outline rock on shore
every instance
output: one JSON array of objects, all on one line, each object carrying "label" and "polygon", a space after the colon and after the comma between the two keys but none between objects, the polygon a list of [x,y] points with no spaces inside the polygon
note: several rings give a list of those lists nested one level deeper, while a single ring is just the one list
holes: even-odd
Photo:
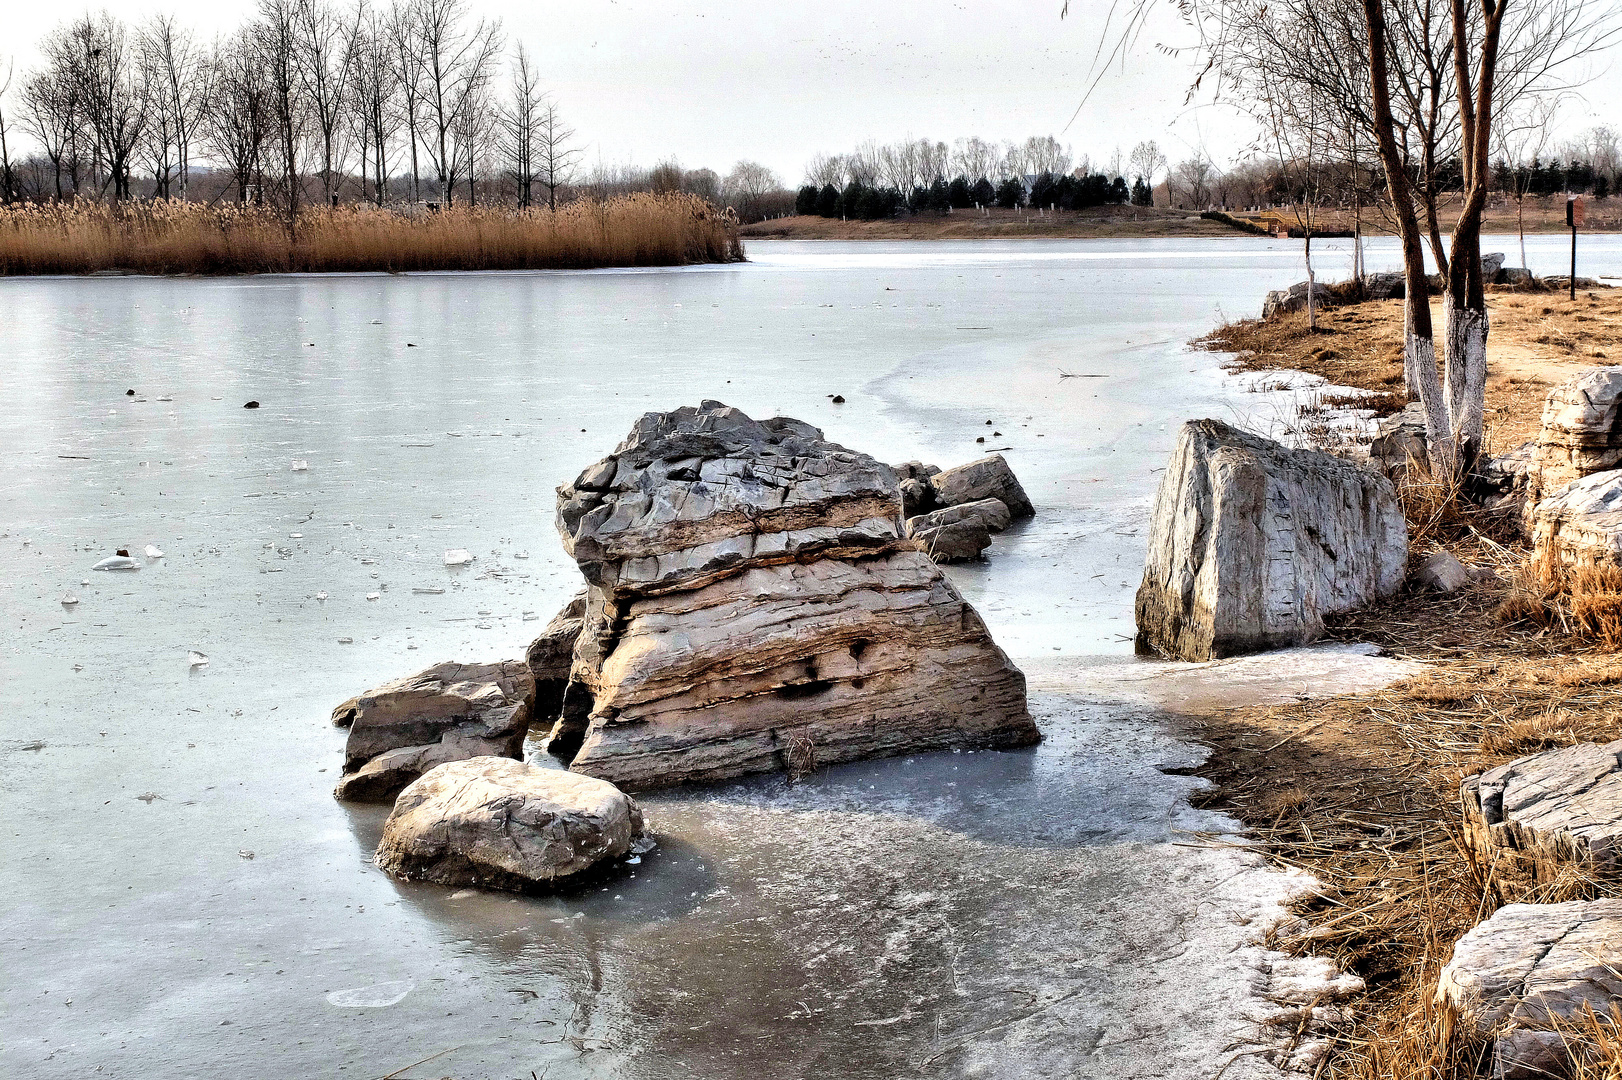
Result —
[{"label": "rock on shore", "polygon": [[531,891],[554,886],[610,860],[628,855],[645,830],[639,807],[613,785],[591,777],[529,765],[501,757],[484,756],[446,764],[429,771],[401,792],[387,821],[375,857],[376,864],[395,876],[444,884]]},{"label": "rock on shore", "polygon": [[1567,483],[1600,471],[1615,469],[1622,463],[1622,365],[1594,368],[1550,390],[1543,411],[1535,458],[1538,471],[1539,495],[1551,493]]},{"label": "rock on shore", "polygon": [[1589,871],[1614,868],[1622,845],[1622,740],[1606,744],[1585,743],[1531,755],[1462,780],[1460,791],[1465,823],[1465,839],[1483,865],[1495,866],[1503,890],[1513,895],[1529,884],[1558,878],[1562,867],[1574,863]]},{"label": "rock on shore", "polygon": [[333,724],[349,727],[343,774],[334,794],[341,800],[386,800],[430,769],[447,762],[482,756],[521,757],[536,686],[528,666],[515,660],[491,664],[444,663],[349,699],[333,710]]},{"label": "rock on shore", "polygon": [[1389,479],[1322,452],[1292,449],[1210,419],[1185,423],[1154,500],[1146,571],[1135,602],[1139,649],[1186,660],[1200,661],[1311,642],[1321,634],[1324,615],[1358,608],[1395,591],[1403,581],[1407,551],[1407,527]]},{"label": "rock on shore", "polygon": [[573,769],[636,789],[921,750],[1029,745],[1041,737],[1026,710],[1024,677],[993,642],[979,617],[912,539],[903,534],[897,476],[887,465],[825,440],[819,430],[790,418],[757,421],[717,401],[644,416],[616,451],[558,492],[558,528],[590,585],[571,675],[592,703]]},{"label": "rock on shore", "polygon": [[1571,482],[1537,503],[1530,513],[1535,559],[1547,559],[1551,564],[1584,566],[1603,565],[1622,566],[1622,471],[1593,473]]},{"label": "rock on shore", "polygon": [[1622,989],[1622,899],[1604,899],[1542,905],[1512,904],[1499,909],[1490,919],[1466,933],[1455,945],[1452,959],[1442,971],[1437,994],[1452,1003],[1466,1020],[1494,1038],[1494,1076],[1514,1080],[1564,1075],[1569,1065],[1561,1023],[1569,1029],[1581,1022],[1585,1004],[1605,1018]]}]

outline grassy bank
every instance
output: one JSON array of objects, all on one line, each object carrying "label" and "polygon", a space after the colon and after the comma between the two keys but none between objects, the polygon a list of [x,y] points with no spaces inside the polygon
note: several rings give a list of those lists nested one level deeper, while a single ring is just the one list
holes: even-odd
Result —
[{"label": "grassy bank", "polygon": [[116,270],[152,274],[236,274],[298,272],[559,269],[670,265],[733,261],[743,258],[735,222],[700,199],[683,195],[634,195],[602,202],[575,202],[559,209],[518,212],[497,208],[455,208],[435,213],[408,214],[362,207],[303,210],[290,231],[286,215],[260,208],[160,202],[108,206],[94,202],[0,208],[0,275],[79,274]]},{"label": "grassy bank", "polygon": [[[1407,587],[1381,607],[1331,619],[1329,638],[1379,644],[1398,656],[1427,662],[1429,674],[1381,692],[1281,706],[1245,708],[1209,720],[1201,736],[1215,751],[1203,772],[1217,784],[1203,801],[1245,821],[1274,860],[1308,870],[1323,884],[1322,892],[1298,905],[1299,920],[1276,931],[1271,944],[1288,952],[1327,955],[1369,985],[1319,1075],[1394,1080],[1444,1080],[1482,1075],[1486,1044],[1435,1001],[1437,978],[1457,939],[1508,899],[1501,867],[1480,865],[1461,844],[1460,778],[1538,750],[1622,737],[1622,574],[1559,575],[1533,565],[1515,522],[1473,506],[1452,489],[1419,477],[1398,487],[1412,531],[1411,564],[1442,548],[1494,574],[1449,596]],[[1590,366],[1622,359],[1622,290],[1595,289],[1577,294],[1497,291],[1490,296],[1488,411],[1491,449],[1506,450],[1535,434],[1548,388]],[[1247,370],[1297,369],[1382,396],[1381,409],[1400,407],[1402,301],[1379,301],[1330,309],[1314,334],[1303,315],[1226,325],[1199,344],[1235,354],[1234,367]],[[1580,1076],[1622,1077],[1622,1041],[1612,1020],[1600,1019],[1572,1036],[1593,1054]],[[1622,880],[1576,871],[1514,899],[1541,902],[1622,895]]]}]

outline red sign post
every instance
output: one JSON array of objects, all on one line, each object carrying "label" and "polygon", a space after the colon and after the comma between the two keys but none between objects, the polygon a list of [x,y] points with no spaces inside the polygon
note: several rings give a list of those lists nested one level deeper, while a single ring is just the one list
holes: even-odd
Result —
[{"label": "red sign post", "polygon": [[1576,279],[1576,243],[1577,231],[1584,223],[1585,201],[1581,195],[1568,195],[1566,206],[1566,222],[1572,232],[1569,290],[1570,300],[1575,301]]}]

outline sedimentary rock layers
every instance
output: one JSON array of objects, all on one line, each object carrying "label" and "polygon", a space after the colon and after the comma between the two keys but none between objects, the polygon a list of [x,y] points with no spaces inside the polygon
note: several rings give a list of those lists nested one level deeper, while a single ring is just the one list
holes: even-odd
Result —
[{"label": "sedimentary rock layers", "polygon": [[1390,481],[1348,462],[1316,451],[1295,450],[1213,420],[1186,422],[1155,497],[1145,574],[1135,602],[1139,649],[1196,661],[1307,643],[1321,634],[1324,615],[1356,608],[1395,591],[1403,581],[1407,549],[1406,525]]},{"label": "sedimentary rock layers", "polygon": [[593,705],[573,768],[635,789],[924,749],[1023,746],[1040,737],[1026,710],[1023,677],[991,640],[981,620],[916,544],[902,534],[896,475],[886,465],[822,439],[819,431],[792,419],[758,422],[717,402],[645,417],[614,454],[559,491],[559,529],[590,584],[572,675]]},{"label": "sedimentary rock layers", "polygon": [[1552,389],[1545,402],[1535,459],[1538,468],[1539,494],[1550,493],[1572,480],[1622,465],[1622,369],[1620,365],[1593,369]]},{"label": "sedimentary rock layers", "polygon": [[510,661],[491,664],[444,663],[347,700],[333,711],[333,723],[349,727],[343,775],[334,794],[341,799],[387,799],[428,770],[446,762],[485,755],[519,757],[527,733],[535,684],[526,663]]}]

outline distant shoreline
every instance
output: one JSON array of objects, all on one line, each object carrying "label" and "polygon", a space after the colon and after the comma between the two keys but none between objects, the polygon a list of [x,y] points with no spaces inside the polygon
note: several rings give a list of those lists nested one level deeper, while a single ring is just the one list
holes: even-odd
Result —
[{"label": "distant shoreline", "polygon": [[[928,213],[875,221],[843,220],[801,215],[762,221],[740,227],[743,240],[944,240],[1040,238],[1063,239],[1229,237],[1250,235],[1222,222],[1204,218],[1193,212],[1160,208],[1109,206],[1077,211],[1038,212],[1034,210],[961,210],[950,214]],[[1564,224],[1564,206],[1535,207],[1529,203],[1525,213],[1526,235],[1565,235],[1568,231]],[[1622,196],[1607,200],[1603,210],[1589,209],[1590,225],[1580,235],[1622,234]],[[1497,236],[1518,233],[1515,207],[1492,206],[1484,215],[1483,231]],[[1351,214],[1325,213],[1324,231],[1351,229]],[[1392,236],[1370,212],[1362,223],[1368,237]],[[1444,237],[1451,221],[1444,216]]]}]

